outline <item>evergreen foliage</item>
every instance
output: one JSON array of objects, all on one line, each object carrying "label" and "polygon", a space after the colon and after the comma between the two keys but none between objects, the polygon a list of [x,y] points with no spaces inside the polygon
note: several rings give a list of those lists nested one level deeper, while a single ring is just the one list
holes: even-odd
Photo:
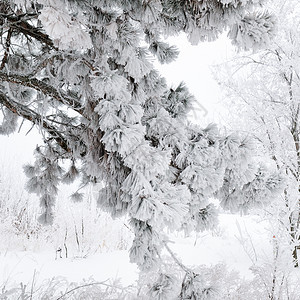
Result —
[{"label": "evergreen foliage", "polygon": [[[183,83],[175,89],[168,88],[164,80],[152,66],[151,57],[156,57],[162,63],[168,63],[175,59],[178,53],[177,48],[164,42],[162,38],[184,32],[192,44],[216,39],[222,31],[229,29],[232,41],[242,48],[261,46],[273,34],[274,20],[268,13],[258,14],[253,10],[261,1],[232,0],[186,1],[156,0],[152,1],[130,0],[40,0],[32,1],[20,0],[8,1],[0,2],[1,57],[0,76],[0,104],[4,109],[1,133],[10,134],[17,128],[16,115],[38,126],[44,138],[44,145],[37,148],[35,165],[24,167],[29,178],[28,189],[39,195],[44,212],[40,218],[43,223],[52,223],[57,187],[61,181],[68,183],[80,176],[83,186],[89,182],[102,183],[103,187],[99,192],[98,204],[114,216],[129,215],[135,236],[130,252],[131,261],[138,263],[141,269],[147,270],[158,264],[164,239],[162,228],[183,229],[187,232],[211,228],[215,222],[216,211],[208,200],[214,195],[227,195],[224,191],[229,185],[230,195],[234,189],[247,191],[247,203],[255,199],[255,167],[251,168],[251,142],[239,136],[224,137],[213,124],[204,129],[187,122],[187,114],[192,108],[194,100]],[[230,207],[242,206],[245,200],[231,201]],[[67,159],[72,166],[66,171],[61,166]],[[78,191],[72,195],[75,201],[82,199],[82,195]],[[195,285],[196,281],[187,279],[187,285]],[[190,297],[190,288],[186,288],[185,297]],[[261,187],[272,191],[277,188],[272,186]]]}]

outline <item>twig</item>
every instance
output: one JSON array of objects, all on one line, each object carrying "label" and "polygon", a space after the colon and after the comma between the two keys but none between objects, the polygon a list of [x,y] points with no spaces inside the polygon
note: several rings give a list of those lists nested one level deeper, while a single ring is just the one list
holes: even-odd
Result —
[{"label": "twig", "polygon": [[55,300],[60,300],[64,298],[67,295],[73,292],[78,289],[91,286],[96,285],[103,285],[107,287],[116,288],[122,290],[124,289],[117,286],[115,286],[108,284],[104,283],[109,279],[106,280],[102,282],[97,282],[83,285],[79,286],[78,286],[70,290]]},{"label": "twig", "polygon": [[170,246],[168,246],[166,241],[163,242],[163,243],[166,249],[169,253],[177,265],[184,271],[189,274],[193,273],[193,271],[185,266],[185,265],[182,264],[176,256],[174,252],[168,247]]},{"label": "twig", "polygon": [[18,132],[19,134],[24,123],[25,119],[23,118],[18,130]]},{"label": "twig", "polygon": [[[25,136],[27,136],[31,131],[34,127],[35,124],[33,122],[32,125],[30,129],[26,132]],[[23,120],[24,120],[24,119],[23,118]],[[23,122],[22,121],[22,123],[23,123]]]},{"label": "twig", "polygon": [[68,231],[66,226],[65,238],[64,236],[64,241],[65,255],[67,259],[68,257],[68,252],[67,243],[66,245],[67,241],[67,239]]},{"label": "twig", "polygon": [[31,287],[30,298],[32,300],[34,285],[34,283],[36,275],[36,268],[34,271]]},{"label": "twig", "polygon": [[13,31],[12,27],[11,29],[10,27],[7,34],[7,36],[5,44],[5,52],[0,66],[0,70],[2,70],[4,68],[6,63],[7,63],[9,52],[10,47],[11,43],[11,39]]}]

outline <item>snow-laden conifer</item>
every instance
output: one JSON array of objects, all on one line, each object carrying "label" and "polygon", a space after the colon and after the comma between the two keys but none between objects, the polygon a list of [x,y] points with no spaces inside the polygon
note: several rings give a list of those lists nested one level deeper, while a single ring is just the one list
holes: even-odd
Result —
[{"label": "snow-laden conifer", "polygon": [[[225,186],[241,188],[255,177],[249,161],[251,156],[242,138],[233,139],[223,136],[214,125],[204,129],[188,123],[187,114],[192,108],[194,99],[183,84],[171,90],[150,62],[154,55],[161,63],[169,63],[178,55],[177,48],[164,42],[163,38],[184,32],[192,44],[216,39],[224,30],[235,30],[243,22],[243,35],[229,35],[241,48],[254,47],[272,34],[274,20],[265,14],[257,15],[249,23],[256,1],[197,1],[193,0],[183,1],[162,0],[158,1],[88,0],[65,0],[5,1],[1,2],[0,23],[1,27],[0,104],[11,112],[35,124],[43,134],[44,146],[38,148],[34,165],[24,168],[29,178],[28,189],[41,197],[41,205],[44,210],[41,220],[45,223],[51,222],[55,196],[59,182],[72,182],[80,173],[83,185],[89,183],[101,183],[102,188],[98,192],[98,204],[114,216],[128,214],[135,236],[130,253],[131,262],[137,262],[141,269],[151,269],[158,263],[164,240],[163,229],[168,226],[172,229],[183,229],[187,232],[212,228],[217,210],[209,203],[209,199]],[[10,113],[4,115],[4,122],[9,122],[6,132],[17,129]],[[73,164],[70,170],[61,169],[62,162],[67,160]],[[186,297],[190,297],[188,281],[194,286],[197,282],[187,280]],[[72,198],[79,202],[83,196],[76,191]]]}]

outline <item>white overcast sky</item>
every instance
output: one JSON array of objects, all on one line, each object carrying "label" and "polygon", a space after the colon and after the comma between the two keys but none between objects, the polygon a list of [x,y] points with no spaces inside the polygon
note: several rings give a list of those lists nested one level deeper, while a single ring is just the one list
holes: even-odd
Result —
[{"label": "white overcast sky", "polygon": [[203,42],[196,46],[192,46],[187,40],[186,36],[183,34],[178,37],[169,38],[168,41],[171,45],[175,45],[179,48],[180,52],[179,56],[175,62],[165,65],[154,64],[156,67],[167,80],[167,83],[175,87],[182,81],[186,83],[190,91],[196,98],[198,102],[194,115],[197,116],[197,122],[204,126],[213,122],[220,123],[220,114],[222,109],[220,104],[222,101],[222,97],[219,85],[215,81],[211,72],[211,66],[227,61],[234,55],[234,48],[225,34],[220,37],[216,42]]}]

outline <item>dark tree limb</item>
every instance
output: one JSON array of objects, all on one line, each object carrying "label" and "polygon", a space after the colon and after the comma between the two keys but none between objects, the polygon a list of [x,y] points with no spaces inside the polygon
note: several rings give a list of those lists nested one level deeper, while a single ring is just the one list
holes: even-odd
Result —
[{"label": "dark tree limb", "polygon": [[[36,14],[26,14],[17,16],[11,15],[0,14],[0,23],[6,20],[9,22],[10,28],[25,35],[25,36],[29,36],[35,39],[41,43],[46,45],[52,49],[59,52],[59,48],[55,46],[52,40],[48,35],[44,33],[38,28],[33,26],[27,22],[25,21],[29,18],[36,17],[37,19],[38,15]],[[97,70],[96,69],[93,65],[92,63],[85,59],[82,59],[83,64],[84,64],[93,71]]]},{"label": "dark tree limb", "polygon": [[2,61],[1,60],[0,71],[4,68],[6,63],[7,63],[9,54],[10,47],[11,43],[11,39],[13,31],[13,30],[11,27],[8,31],[5,44],[5,50]]},{"label": "dark tree limb", "polygon": [[0,21],[3,22],[7,21],[10,27],[23,34],[27,36],[29,36],[37,40],[53,49],[58,50],[58,48],[54,46],[54,44],[50,37],[46,34],[42,32],[39,28],[35,27],[27,22],[26,20],[29,18],[36,18],[39,16],[36,14],[30,14],[16,15],[0,14]]},{"label": "dark tree limb", "polygon": [[38,114],[25,106],[10,99],[4,94],[0,91],[0,104],[4,105],[7,109],[21,117],[31,122],[36,125],[42,126],[42,128],[46,130],[46,131],[57,143],[60,147],[68,153],[72,152],[71,148],[69,148],[67,141],[62,135],[57,128],[51,125],[47,122]]},{"label": "dark tree limb", "polygon": [[32,88],[43,93],[48,96],[49,96],[63,104],[74,109],[78,113],[84,117],[84,109],[79,101],[75,98],[68,96],[65,92],[61,91],[58,92],[53,86],[49,85],[42,81],[35,78],[30,78],[30,77],[17,74],[7,74],[0,71],[0,80],[13,83]]}]

